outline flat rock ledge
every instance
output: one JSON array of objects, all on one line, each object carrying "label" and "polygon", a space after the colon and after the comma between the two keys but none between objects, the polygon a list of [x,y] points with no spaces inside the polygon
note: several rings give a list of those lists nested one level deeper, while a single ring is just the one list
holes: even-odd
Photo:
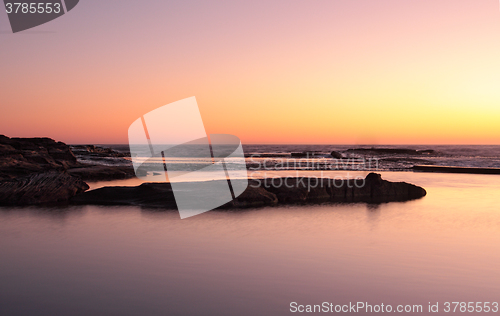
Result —
[{"label": "flat rock ledge", "polygon": [[0,205],[18,206],[23,205],[48,204],[53,203],[66,202],[72,197],[89,189],[88,185],[80,179],[61,172],[53,171],[45,173],[34,174],[19,178],[0,182]]},{"label": "flat rock ledge", "polygon": [[[273,178],[249,180],[249,184],[246,190],[234,200],[222,206],[221,208],[237,208],[258,207],[272,205],[301,204],[329,202],[343,202],[350,203],[355,202],[378,203],[401,201],[406,201],[421,198],[427,194],[424,188],[404,182],[391,182],[382,179],[380,174],[371,173],[364,179],[342,181],[325,178]],[[72,198],[70,202],[76,204],[121,205],[131,205],[156,208],[177,209],[171,183],[145,183],[135,187],[105,187],[85,192]]]}]

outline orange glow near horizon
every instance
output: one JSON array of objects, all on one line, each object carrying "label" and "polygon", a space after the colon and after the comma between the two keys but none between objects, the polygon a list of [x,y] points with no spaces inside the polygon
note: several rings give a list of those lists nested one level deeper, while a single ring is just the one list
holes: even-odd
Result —
[{"label": "orange glow near horizon", "polygon": [[[113,7],[103,2],[100,15],[90,4],[81,4],[67,17],[39,27],[55,33],[2,34],[0,93],[0,133],[12,137],[49,137],[69,143],[126,144],[128,127],[138,117],[158,107],[187,97],[196,96],[207,133],[225,133],[237,135],[243,143],[356,144],[500,144],[500,14],[497,1],[457,0],[405,2],[399,0],[321,1],[313,3],[302,1],[277,1],[273,4],[258,1],[245,4],[227,3],[218,7],[201,2],[196,6],[173,5],[169,2],[152,4],[151,10],[138,12],[132,2],[124,0],[118,16],[108,17]],[[2,17],[1,29],[8,29]]]}]

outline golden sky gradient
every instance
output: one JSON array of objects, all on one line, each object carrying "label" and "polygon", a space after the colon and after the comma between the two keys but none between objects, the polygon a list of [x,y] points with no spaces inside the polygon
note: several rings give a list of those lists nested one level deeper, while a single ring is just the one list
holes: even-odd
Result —
[{"label": "golden sky gradient", "polygon": [[9,136],[46,136],[69,143],[126,143],[128,126],[138,117],[162,105],[196,95],[207,133],[234,133],[246,143],[410,144],[500,144],[500,13],[498,0],[434,0],[404,1],[398,0],[272,1],[186,1],[181,4],[165,1],[153,1],[143,4],[130,0],[112,1],[85,0],[65,16],[30,31],[12,34],[4,10],[0,14],[0,133]]}]

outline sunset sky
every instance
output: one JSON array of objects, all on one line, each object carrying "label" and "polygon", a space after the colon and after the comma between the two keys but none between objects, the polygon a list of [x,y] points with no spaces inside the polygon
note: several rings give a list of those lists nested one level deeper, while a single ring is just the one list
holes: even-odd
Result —
[{"label": "sunset sky", "polygon": [[12,34],[5,11],[0,9],[0,134],[25,137],[46,136],[69,143],[127,143],[127,128],[140,116],[163,105],[196,95],[207,133],[233,133],[245,143],[378,144],[500,144],[500,9],[498,0],[426,0],[228,1],[176,1],[82,0],[71,12],[49,23],[21,33]]}]

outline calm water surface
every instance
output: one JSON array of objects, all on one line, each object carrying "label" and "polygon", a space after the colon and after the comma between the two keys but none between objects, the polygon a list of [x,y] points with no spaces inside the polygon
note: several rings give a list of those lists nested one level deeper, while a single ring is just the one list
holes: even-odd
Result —
[{"label": "calm water surface", "polygon": [[337,204],[306,206],[274,207],[233,212],[213,211],[181,221],[177,212],[152,210],[135,207],[0,208],[0,315],[290,315],[290,302],[305,304],[364,302],[372,304],[422,304],[425,310],[430,302],[461,301],[469,302],[500,301],[500,175],[460,175],[383,172],[384,179],[411,182],[426,188],[429,193],[425,198],[411,202],[376,205],[358,204]]}]

